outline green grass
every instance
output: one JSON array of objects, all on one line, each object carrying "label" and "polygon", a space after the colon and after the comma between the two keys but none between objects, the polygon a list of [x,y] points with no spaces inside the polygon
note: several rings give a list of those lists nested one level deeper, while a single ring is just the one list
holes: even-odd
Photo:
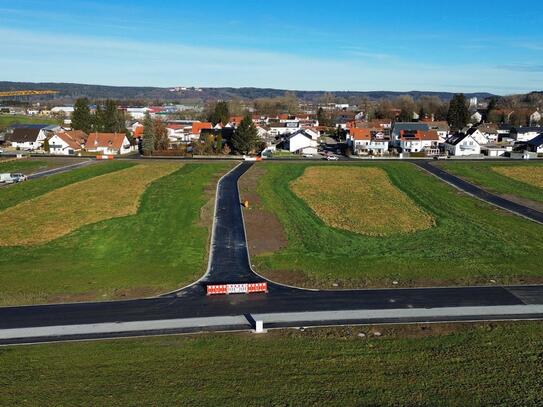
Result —
[{"label": "green grass", "polygon": [[[12,187],[0,189],[0,211],[24,201],[44,194],[55,189],[74,183],[114,171],[130,167],[134,165],[133,163],[114,161],[101,163],[87,167],[73,170],[69,172],[50,176],[45,178],[30,180]],[[0,165],[8,165],[12,163],[5,163]]]},{"label": "green grass", "polygon": [[536,186],[521,182],[493,171],[491,167],[502,167],[519,166],[531,168],[543,168],[543,162],[515,163],[498,163],[494,162],[490,163],[472,163],[466,162],[464,163],[456,162],[454,163],[440,163],[443,168],[453,174],[463,178],[484,188],[491,192],[502,194],[514,195],[520,197],[540,202],[543,202],[543,190]]},{"label": "green grass", "polygon": [[[68,235],[41,246],[0,248],[0,305],[117,298],[151,295],[177,288],[195,280],[204,270],[207,250],[208,230],[199,224],[201,207],[210,199],[205,197],[204,191],[213,178],[227,168],[228,164],[187,164],[176,172],[153,182],[143,195],[138,213],[134,216],[112,219],[83,227]],[[106,169],[121,169],[132,164],[113,162],[86,168],[24,185],[27,189],[10,188],[0,193],[15,191],[10,198],[11,205],[68,183],[104,173]]]},{"label": "green grass", "polygon": [[59,124],[59,120],[52,118],[41,117],[20,115],[12,115],[0,114],[0,128],[8,127],[14,125],[21,124],[48,124],[50,125],[55,124]]},{"label": "green grass", "polygon": [[327,227],[290,189],[289,182],[298,178],[309,164],[263,164],[267,172],[259,181],[257,190],[265,208],[276,214],[283,226],[288,240],[287,247],[273,254],[253,258],[258,270],[271,278],[297,284],[330,288],[336,284],[343,287],[389,286],[396,279],[400,286],[487,284],[493,279],[500,283],[543,281],[540,252],[543,245],[543,228],[539,225],[505,212],[465,195],[408,163],[370,163],[359,164],[383,168],[394,184],[404,192],[419,206],[436,219],[436,226],[424,231],[387,237],[370,237]]},{"label": "green grass", "polygon": [[98,342],[40,345],[29,347],[0,348],[0,406],[73,406],[77,405],[100,406],[174,405],[201,406],[310,406],[314,405],[355,406],[540,406],[543,399],[543,324],[535,322],[510,324],[481,324],[468,326],[392,327],[379,327],[382,337],[361,339],[357,334],[362,331],[368,333],[368,327],[274,332],[261,336],[246,334],[184,336]]},{"label": "green grass", "polygon": [[31,171],[33,172],[42,169],[46,169],[49,167],[47,162],[41,161],[31,161],[22,159],[5,162],[0,162],[0,173],[21,172],[25,173]]}]

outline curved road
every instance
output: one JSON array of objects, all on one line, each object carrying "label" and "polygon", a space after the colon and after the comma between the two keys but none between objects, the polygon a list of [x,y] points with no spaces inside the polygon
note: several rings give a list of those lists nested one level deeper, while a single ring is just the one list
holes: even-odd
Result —
[{"label": "curved road", "polygon": [[238,188],[238,180],[250,167],[252,163],[242,163],[222,178],[217,185],[216,212],[208,270],[205,276],[193,285],[158,298],[126,301],[50,305],[0,308],[0,344],[16,344],[78,339],[122,337],[187,332],[250,329],[258,318],[268,327],[313,326],[370,323],[391,323],[485,320],[543,319],[543,286],[483,287],[327,291],[302,290],[269,283],[269,293],[225,296],[205,296],[205,286],[209,283],[231,283],[264,281],[251,270],[248,253]]}]

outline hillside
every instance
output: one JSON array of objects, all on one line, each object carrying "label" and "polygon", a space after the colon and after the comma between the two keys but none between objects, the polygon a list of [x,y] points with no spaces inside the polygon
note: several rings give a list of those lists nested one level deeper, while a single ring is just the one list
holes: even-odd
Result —
[{"label": "hillside", "polygon": [[[20,82],[5,82],[0,82],[0,91],[21,90],[58,90],[59,94],[52,96],[33,97],[32,100],[55,100],[59,102],[69,102],[79,97],[88,97],[92,99],[142,100],[151,102],[155,100],[166,101],[194,101],[227,100],[237,98],[247,100],[253,100],[258,98],[283,96],[288,90],[263,88],[202,88],[198,90],[192,89],[174,92],[167,88],[122,86],[111,86],[65,83],[42,83]],[[336,91],[331,93],[338,97],[347,99],[366,97],[370,99],[390,98],[402,95],[411,95],[415,100],[423,96],[437,96],[445,100],[450,100],[455,93],[447,92],[413,91],[407,92],[382,91]],[[310,102],[318,100],[326,92],[322,91],[292,91],[302,100]],[[477,97],[482,99],[494,96],[489,93],[480,92],[466,94],[467,97]]]}]

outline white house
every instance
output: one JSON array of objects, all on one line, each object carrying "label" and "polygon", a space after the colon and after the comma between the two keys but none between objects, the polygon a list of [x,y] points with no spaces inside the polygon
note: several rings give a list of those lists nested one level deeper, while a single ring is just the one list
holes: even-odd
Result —
[{"label": "white house", "polygon": [[84,147],[88,138],[87,134],[80,130],[75,131],[59,132],[54,134],[48,141],[49,147],[49,153],[56,155],[73,155],[81,151]]},{"label": "white house", "polygon": [[299,123],[300,122],[294,121],[296,122],[282,123],[276,123],[270,124],[269,134],[274,137],[284,135],[291,134],[296,132],[300,130]]},{"label": "white house", "polygon": [[311,137],[305,130],[299,130],[288,137],[285,143],[289,151],[294,153],[307,154],[318,154],[318,142]]},{"label": "white house", "polygon": [[445,150],[449,155],[458,156],[462,156],[477,155],[481,154],[481,147],[474,138],[464,133],[459,133],[450,137],[443,145]]},{"label": "white house", "polygon": [[479,123],[481,122],[483,117],[482,114],[477,111],[473,113],[470,118],[472,123]]},{"label": "white house", "polygon": [[510,132],[510,137],[514,140],[518,142],[526,142],[536,137],[543,132],[543,127],[531,126],[521,127],[512,128]]},{"label": "white house", "polygon": [[108,155],[126,154],[135,150],[124,133],[91,133],[88,138],[85,147],[87,151]]},{"label": "white house", "polygon": [[485,134],[477,127],[470,127],[465,133],[475,139],[479,145],[483,145],[489,143],[489,141]]},{"label": "white house", "polygon": [[538,136],[534,138],[526,143],[527,150],[533,152],[540,154],[542,154],[543,152],[543,133]]},{"label": "white house", "polygon": [[14,132],[9,137],[9,141],[11,142],[11,146],[18,149],[29,151],[36,150],[42,147],[44,140],[56,131],[61,130],[60,126],[36,125],[30,125],[17,127],[12,131]]},{"label": "white house", "polygon": [[126,113],[136,120],[142,120],[145,116],[146,113],[150,111],[150,109],[146,107],[138,107],[136,108],[128,108],[126,109]]}]

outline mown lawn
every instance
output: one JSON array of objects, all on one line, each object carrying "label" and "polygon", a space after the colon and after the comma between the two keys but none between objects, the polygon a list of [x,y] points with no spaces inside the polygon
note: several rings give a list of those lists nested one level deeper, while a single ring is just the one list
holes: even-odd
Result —
[{"label": "mown lawn", "polygon": [[502,163],[490,162],[482,163],[460,162],[448,162],[446,163],[438,163],[446,170],[453,174],[465,179],[486,189],[491,192],[506,195],[512,195],[528,199],[539,202],[543,202],[543,189],[527,182],[522,182],[511,177],[499,173],[492,168],[521,168],[532,169],[539,171],[543,171],[543,162]]},{"label": "mown lawn", "polygon": [[0,162],[0,173],[4,173],[21,172],[27,174],[31,172],[36,172],[50,168],[49,162],[32,160],[22,159],[18,160],[12,160],[5,162]]},{"label": "mown lawn", "polygon": [[18,115],[14,115],[0,114],[0,129],[6,127],[13,125],[20,124],[20,125],[25,124],[46,124],[50,125],[55,124],[59,124],[59,120],[50,118],[32,116]]},{"label": "mown lawn", "polygon": [[[228,168],[228,164],[187,164],[172,174],[154,181],[143,194],[137,215],[107,220],[83,227],[65,236],[43,245],[30,247],[5,247],[0,249],[0,304],[5,305],[136,297],[156,294],[177,288],[197,279],[204,272],[208,237],[208,218],[205,225],[200,222],[200,210],[210,199],[206,190],[216,177]],[[1,208],[10,206],[58,187],[117,169],[122,169],[134,164],[112,162],[85,168],[41,180],[30,181],[21,188],[9,188],[5,191],[0,191]],[[9,203],[4,198],[6,191]],[[130,184],[130,176],[125,181]]]},{"label": "mown lawn", "polygon": [[[543,399],[543,324],[536,322],[521,323],[395,327],[363,327],[273,332],[260,336],[250,334],[179,336],[100,342],[53,344],[25,347],[0,348],[0,405],[11,406],[74,405],[117,406],[135,405],[240,406],[376,405],[383,406],[540,406]],[[382,337],[374,337],[370,331],[381,332]],[[358,335],[362,332],[367,333],[365,339]]]},{"label": "mown lawn", "polygon": [[[270,255],[257,256],[253,260],[257,270],[272,279],[298,285],[329,288],[342,287],[391,286],[394,280],[398,286],[454,285],[463,284],[489,284],[492,279],[499,284],[522,282],[542,282],[541,251],[543,244],[543,227],[505,212],[465,195],[408,163],[373,163],[353,164],[354,165],[377,167],[386,171],[392,183],[435,219],[436,225],[426,230],[385,237],[372,237],[327,227],[311,210],[308,205],[292,192],[289,183],[301,176],[309,164],[263,164],[266,172],[259,182],[257,189],[264,207],[276,215],[283,226],[288,240],[287,247]],[[322,188],[327,188],[326,178],[322,179]],[[338,202],[344,198],[342,193],[337,195]]]}]

